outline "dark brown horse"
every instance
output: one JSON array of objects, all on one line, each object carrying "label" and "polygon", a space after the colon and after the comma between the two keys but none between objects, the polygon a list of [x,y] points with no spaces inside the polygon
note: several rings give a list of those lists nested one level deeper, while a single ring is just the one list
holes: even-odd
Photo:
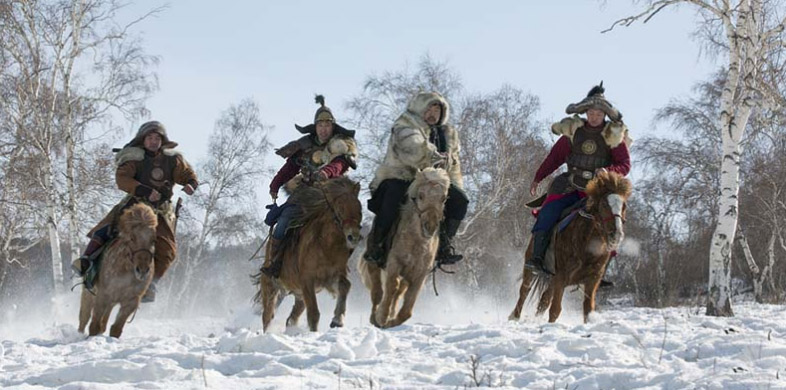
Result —
[{"label": "dark brown horse", "polygon": [[[303,225],[288,238],[283,250],[283,263],[279,278],[272,279],[261,273],[257,275],[260,288],[254,300],[262,304],[263,331],[267,329],[284,294],[290,293],[295,296],[295,303],[287,320],[287,326],[295,326],[305,309],[310,330],[316,332],[320,315],[315,294],[325,288],[338,298],[330,327],[342,327],[346,308],[346,300],[351,284],[348,278],[348,259],[360,240],[360,226],[362,211],[358,197],[360,186],[346,177],[340,177],[317,183],[313,186],[301,185],[292,195],[294,203],[300,205],[303,210],[302,216],[291,222],[291,226]],[[268,255],[272,251],[268,243]]]},{"label": "dark brown horse", "polygon": [[154,273],[153,261],[156,237],[157,217],[152,208],[142,203],[138,203],[123,211],[118,221],[118,236],[106,249],[102,257],[99,274],[95,284],[95,296],[83,286],[79,317],[79,331],[84,332],[87,322],[91,319],[89,333],[92,336],[104,333],[112,310],[116,304],[120,304],[120,309],[110,330],[110,336],[119,338],[128,317],[137,310],[142,296],[150,284]]},{"label": "dark brown horse", "polygon": [[[583,216],[578,216],[561,232],[557,234],[553,244],[555,254],[556,274],[544,281],[545,276],[535,276],[528,268],[524,268],[522,283],[520,289],[518,302],[509,317],[510,320],[518,320],[525,300],[534,287],[533,282],[539,283],[542,279],[546,286],[540,298],[537,310],[538,316],[550,307],[549,314],[549,322],[554,322],[560,316],[563,293],[565,288],[572,285],[582,285],[584,291],[583,314],[586,323],[589,313],[594,310],[596,292],[612,253],[619,245],[624,237],[623,227],[626,211],[626,201],[632,190],[630,181],[613,172],[604,172],[599,174],[588,184],[586,192],[588,197],[586,209]],[[525,259],[530,259],[532,253],[532,240],[530,240]]]}]

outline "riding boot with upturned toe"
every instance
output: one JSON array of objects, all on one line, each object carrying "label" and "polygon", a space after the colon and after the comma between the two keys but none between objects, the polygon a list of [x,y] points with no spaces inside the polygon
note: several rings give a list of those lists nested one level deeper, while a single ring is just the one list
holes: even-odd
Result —
[{"label": "riding boot with upturned toe", "polygon": [[443,265],[453,264],[463,260],[463,255],[456,253],[451,241],[455,236],[458,230],[461,220],[453,219],[446,219],[440,226],[439,246],[436,259],[438,264]]},{"label": "riding boot with upturned toe", "polygon": [[260,271],[265,275],[272,278],[279,278],[283,262],[283,258],[281,249],[283,240],[277,239],[271,236],[269,239],[271,240],[271,256],[272,260],[266,265],[262,267]]},{"label": "riding boot with upturned toe", "polygon": [[91,260],[92,255],[103,245],[102,241],[94,237],[93,237],[88,244],[83,253],[83,254],[72,262],[71,267],[75,274],[83,278],[87,273],[89,269],[93,266],[93,262]]},{"label": "riding boot with upturned toe", "polygon": [[377,237],[379,234],[376,224],[373,224],[370,232],[367,237],[366,249],[363,255],[364,260],[374,264],[381,268],[384,268],[384,259],[385,255],[383,245],[384,238]]},{"label": "riding boot with upturned toe", "polygon": [[528,268],[535,272],[543,272],[547,274],[553,274],[555,273],[545,268],[544,264],[545,256],[547,250],[550,242],[549,231],[539,231],[533,233],[533,249],[532,256],[525,265]]},{"label": "riding boot with upturned toe", "polygon": [[158,278],[154,278],[151,282],[141,299],[142,304],[143,303],[149,303],[154,302],[156,298]]}]

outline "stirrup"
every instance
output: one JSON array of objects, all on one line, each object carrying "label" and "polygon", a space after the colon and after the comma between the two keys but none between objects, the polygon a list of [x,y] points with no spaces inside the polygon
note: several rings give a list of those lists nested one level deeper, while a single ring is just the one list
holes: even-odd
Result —
[{"label": "stirrup", "polygon": [[89,256],[82,255],[75,260],[71,264],[71,268],[74,273],[80,277],[85,277],[91,271],[94,266],[93,261],[90,261]]},{"label": "stirrup", "polygon": [[269,265],[261,267],[260,272],[265,275],[269,277],[274,279],[280,276],[282,266],[278,260],[274,260]]},{"label": "stirrup", "polygon": [[439,265],[451,265],[463,260],[463,255],[452,253],[449,253],[438,256],[437,261]]},{"label": "stirrup", "polygon": [[378,250],[372,251],[367,247],[362,257],[366,261],[370,263],[374,264],[380,268],[385,268],[385,258],[384,254],[382,250]]},{"label": "stirrup", "polygon": [[542,274],[548,276],[552,276],[556,274],[546,269],[543,261],[542,260],[538,262],[530,261],[526,261],[524,267],[529,270],[535,274]]}]

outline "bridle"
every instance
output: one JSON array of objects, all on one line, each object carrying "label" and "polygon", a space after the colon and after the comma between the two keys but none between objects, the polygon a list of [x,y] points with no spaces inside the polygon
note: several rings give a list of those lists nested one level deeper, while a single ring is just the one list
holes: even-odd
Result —
[{"label": "bridle", "polygon": [[[354,218],[350,217],[343,220],[331,202],[328,196],[323,187],[320,186],[320,189],[332,214],[334,222],[339,229],[343,231],[346,226],[354,226],[359,225],[359,221]],[[350,195],[348,192],[337,197],[343,196]]]},{"label": "bridle", "polygon": [[149,248],[141,248],[139,249],[134,250],[131,252],[131,256],[127,260],[133,264],[133,262],[134,256],[138,253],[145,252],[149,255],[152,260],[154,257],[154,250]]}]

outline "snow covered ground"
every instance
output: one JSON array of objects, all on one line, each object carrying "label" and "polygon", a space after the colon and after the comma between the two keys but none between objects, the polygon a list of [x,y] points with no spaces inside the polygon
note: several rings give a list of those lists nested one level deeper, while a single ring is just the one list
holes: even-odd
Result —
[{"label": "snow covered ground", "polygon": [[514,324],[505,319],[514,302],[469,303],[444,294],[416,307],[416,315],[407,325],[381,331],[366,324],[368,310],[350,306],[346,329],[327,329],[333,302],[323,299],[320,332],[311,333],[304,330],[305,314],[299,329],[283,329],[283,311],[276,319],[273,334],[260,334],[259,320],[248,307],[222,318],[208,317],[169,319],[153,307],[142,308],[119,341],[105,336],[88,338],[76,332],[76,298],[46,320],[21,320],[23,313],[4,313],[0,327],[0,388],[6,389],[318,389],[461,389],[469,387],[552,389],[786,389],[786,307],[738,303],[735,318],[711,318],[696,314],[697,308],[646,309],[601,307],[588,324],[581,323],[577,296],[565,296],[569,308],[557,324],[547,324],[543,318],[531,318]]}]

